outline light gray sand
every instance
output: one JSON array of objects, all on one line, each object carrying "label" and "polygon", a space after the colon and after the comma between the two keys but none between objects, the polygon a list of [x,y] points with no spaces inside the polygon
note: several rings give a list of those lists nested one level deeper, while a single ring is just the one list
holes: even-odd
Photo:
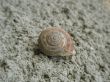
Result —
[{"label": "light gray sand", "polygon": [[[108,0],[0,0],[0,82],[110,82],[110,1]],[[71,34],[75,41],[75,46],[77,53],[77,54],[69,58],[57,57],[49,57],[41,53],[39,53],[38,48],[38,44],[37,40],[40,33],[43,29],[51,26],[61,27],[63,28]]]}]

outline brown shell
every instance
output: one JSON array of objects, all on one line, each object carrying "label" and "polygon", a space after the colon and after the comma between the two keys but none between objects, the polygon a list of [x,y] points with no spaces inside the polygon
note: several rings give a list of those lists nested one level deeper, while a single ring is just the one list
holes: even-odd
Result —
[{"label": "brown shell", "polygon": [[67,56],[75,54],[75,49],[74,49],[72,40],[70,35],[62,29],[60,28],[48,28],[44,30],[43,30],[40,35],[38,40],[39,46],[39,47],[41,51],[42,52],[47,55],[52,56]]}]

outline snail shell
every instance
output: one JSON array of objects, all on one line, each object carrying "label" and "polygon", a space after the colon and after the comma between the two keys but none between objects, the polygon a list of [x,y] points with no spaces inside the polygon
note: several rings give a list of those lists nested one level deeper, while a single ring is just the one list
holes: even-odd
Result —
[{"label": "snail shell", "polygon": [[75,48],[74,50],[72,39],[70,35],[62,29],[60,28],[46,28],[48,29],[43,30],[40,35],[38,40],[40,51],[41,49],[41,52],[47,55],[52,56],[67,56],[75,54]]}]

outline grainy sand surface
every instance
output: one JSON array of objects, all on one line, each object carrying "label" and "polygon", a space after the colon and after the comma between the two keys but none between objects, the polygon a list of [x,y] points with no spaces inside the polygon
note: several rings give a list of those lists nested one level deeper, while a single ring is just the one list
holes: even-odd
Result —
[{"label": "grainy sand surface", "polygon": [[[0,82],[110,82],[110,0],[0,0]],[[38,37],[41,31],[47,27],[52,27],[61,27],[71,34],[75,42],[75,48],[77,52],[74,56],[68,58],[62,57],[49,57],[41,53],[39,53],[38,48]]]}]

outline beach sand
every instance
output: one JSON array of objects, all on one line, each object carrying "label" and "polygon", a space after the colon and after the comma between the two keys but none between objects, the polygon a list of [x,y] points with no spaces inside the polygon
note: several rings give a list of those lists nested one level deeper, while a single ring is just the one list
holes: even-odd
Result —
[{"label": "beach sand", "polygon": [[[0,0],[0,82],[110,82],[110,4],[109,0]],[[43,29],[47,28],[48,27],[60,27],[64,29],[71,34],[72,38],[73,37],[75,49],[76,49],[76,54],[71,57],[50,57],[45,55],[40,52],[39,53],[38,44],[38,39],[39,35]]]}]

